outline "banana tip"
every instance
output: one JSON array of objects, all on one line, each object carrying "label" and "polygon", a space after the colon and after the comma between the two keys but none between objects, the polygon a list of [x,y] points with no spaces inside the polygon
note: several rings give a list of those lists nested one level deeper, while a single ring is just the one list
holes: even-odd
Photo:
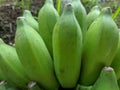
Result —
[{"label": "banana tip", "polygon": [[17,18],[17,20],[24,19],[26,18],[22,16],[21,16]]},{"label": "banana tip", "polygon": [[104,67],[103,69],[107,71],[113,71],[113,68],[111,67]]}]

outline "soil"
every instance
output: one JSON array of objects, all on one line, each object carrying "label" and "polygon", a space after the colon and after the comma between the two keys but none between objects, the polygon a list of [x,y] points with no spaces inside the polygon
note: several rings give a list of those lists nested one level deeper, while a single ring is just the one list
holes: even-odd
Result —
[{"label": "soil", "polygon": [[[18,5],[12,4],[7,2],[6,4],[0,6],[0,38],[1,38],[3,39],[5,43],[12,45],[13,45],[14,41],[15,34],[16,30],[16,21],[17,17],[22,16],[23,9]],[[44,0],[34,0],[34,2],[31,2],[30,9],[30,10],[34,16],[37,16],[39,10],[42,6],[44,4]]]}]

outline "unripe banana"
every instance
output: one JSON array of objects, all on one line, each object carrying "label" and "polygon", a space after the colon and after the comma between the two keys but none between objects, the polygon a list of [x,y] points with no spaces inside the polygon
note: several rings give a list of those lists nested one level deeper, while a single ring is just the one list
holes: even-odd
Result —
[{"label": "unripe banana", "polygon": [[23,15],[23,17],[25,17],[26,22],[33,28],[38,32],[39,26],[38,28],[38,23],[34,18],[29,10],[24,10]]},{"label": "unripe banana", "polygon": [[106,68],[103,68],[101,72],[99,77],[93,86],[91,90],[120,90],[118,86],[117,79],[114,71],[113,68],[109,67],[104,67]]},{"label": "unripe banana", "polygon": [[[1,71],[1,66],[0,69],[0,80],[6,80],[6,78],[2,70]],[[4,44],[4,42],[0,37],[0,44]]]},{"label": "unripe banana", "polygon": [[92,86],[83,86],[78,84],[75,90],[91,90]]},{"label": "unripe banana", "polygon": [[0,43],[0,52],[1,50],[0,55],[0,67],[2,71],[6,78],[6,81],[9,83],[15,84],[17,86],[15,87],[27,88],[26,84],[30,81],[27,77],[27,76],[21,63],[16,52],[15,48],[4,43]]},{"label": "unripe banana", "polygon": [[26,23],[24,17],[19,17],[17,20],[17,28],[15,40],[15,46],[20,59],[22,63],[25,68],[25,69],[29,76],[33,81],[37,81],[42,87],[48,90],[55,90],[59,86],[58,84],[55,76],[54,73],[53,63],[50,55],[46,47],[44,42],[38,33],[32,28],[28,25]]},{"label": "unripe banana", "polygon": [[71,2],[73,6],[75,15],[81,28],[83,36],[83,40],[84,39],[87,29],[87,24],[86,20],[87,14],[85,9],[82,3],[81,4],[81,0],[71,0]]},{"label": "unripe banana", "polygon": [[92,23],[100,14],[100,12],[101,12],[99,7],[98,6],[94,6],[88,14],[87,17],[87,30]]},{"label": "unripe banana", "polygon": [[43,39],[46,45],[51,56],[53,56],[53,53],[52,40],[53,29],[55,24],[59,17],[59,16],[56,10],[53,5],[53,1],[51,0],[46,0],[44,6],[40,9],[38,17],[39,27],[39,33]]},{"label": "unripe banana", "polygon": [[53,36],[53,45],[54,61],[54,65],[56,74],[58,79],[60,83],[63,88],[71,88],[75,87],[79,77],[81,64],[81,58],[82,42],[82,34],[81,29],[75,17],[73,9],[71,4],[70,3],[66,5],[62,14],[60,18],[56,24],[54,29]]},{"label": "unripe banana", "polygon": [[118,28],[116,24],[113,20],[111,15],[112,13],[110,8],[109,7],[105,7],[107,8],[104,8],[99,16],[90,26],[87,32],[84,44],[84,48],[82,56],[82,66],[80,80],[80,84],[83,85],[91,85],[95,82],[99,75],[101,70],[104,66],[108,66],[111,65],[113,58],[115,55],[116,49],[117,51],[117,47],[119,36],[118,32],[119,34]]},{"label": "unripe banana", "polygon": [[120,29],[119,32],[119,41],[118,45],[115,56],[111,65],[111,67],[113,67],[117,77],[117,79],[120,79]]}]

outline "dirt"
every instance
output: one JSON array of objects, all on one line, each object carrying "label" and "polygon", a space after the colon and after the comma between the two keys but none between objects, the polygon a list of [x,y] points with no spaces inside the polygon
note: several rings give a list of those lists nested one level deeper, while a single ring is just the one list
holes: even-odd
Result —
[{"label": "dirt", "polygon": [[[14,43],[14,39],[16,30],[16,21],[17,17],[22,16],[23,9],[19,6],[14,4],[8,3],[5,4],[1,6],[0,7],[0,38],[1,38],[3,39],[5,43],[12,45]],[[36,16],[37,16],[39,10],[42,6],[44,4],[44,0],[34,0],[34,2],[31,2],[30,9],[33,15]]]}]

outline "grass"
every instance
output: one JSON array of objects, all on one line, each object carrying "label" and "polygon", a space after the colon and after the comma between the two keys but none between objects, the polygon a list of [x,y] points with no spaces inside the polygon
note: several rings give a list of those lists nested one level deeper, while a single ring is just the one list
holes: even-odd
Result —
[{"label": "grass", "polygon": [[30,10],[30,4],[32,0],[25,0],[27,1],[23,0],[21,1],[21,5],[20,6],[24,9]]},{"label": "grass", "polygon": [[116,19],[120,12],[120,5],[116,10],[114,14],[113,12],[113,17],[112,15],[113,19]]},{"label": "grass", "polygon": [[57,10],[60,15],[60,11],[61,7],[60,8],[61,4],[61,0],[56,0],[57,6]]},{"label": "grass", "polygon": [[5,1],[1,0],[0,0],[0,5]]}]

